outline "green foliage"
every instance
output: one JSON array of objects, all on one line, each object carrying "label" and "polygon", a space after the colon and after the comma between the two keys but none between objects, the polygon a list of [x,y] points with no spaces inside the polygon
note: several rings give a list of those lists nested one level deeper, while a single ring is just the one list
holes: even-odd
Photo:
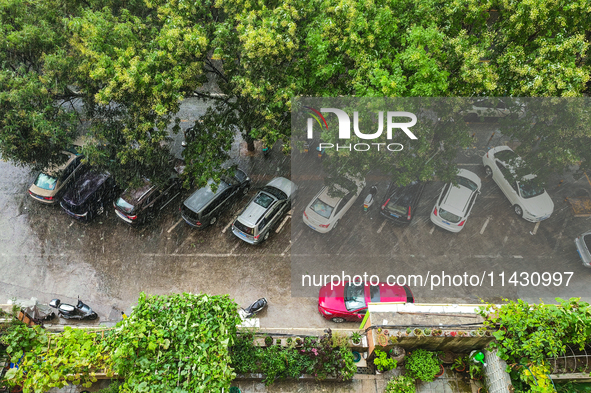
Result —
[{"label": "green foliage", "polygon": [[560,356],[566,349],[567,344],[581,349],[588,343],[591,332],[591,308],[588,303],[581,301],[579,297],[566,300],[557,298],[558,305],[536,304],[529,304],[521,300],[511,301],[497,308],[492,305],[481,307],[481,315],[488,315],[492,316],[484,323],[490,327],[494,327],[498,324],[507,331],[499,330],[493,334],[497,341],[491,343],[491,348],[498,348],[498,355],[509,363],[518,363],[524,358],[536,365],[543,365],[546,358]]},{"label": "green foliage", "polygon": [[422,349],[415,349],[405,360],[405,367],[409,375],[414,378],[427,382],[432,382],[440,370],[440,364],[435,353],[433,352]]},{"label": "green foliage", "polygon": [[311,374],[318,380],[322,380],[328,377],[333,377],[341,381],[351,380],[356,371],[352,353],[345,345],[334,346],[332,333],[330,332],[320,339],[305,337],[302,348],[272,346],[268,348],[253,346],[253,333],[239,334],[231,351],[232,364],[237,374],[256,373],[261,373],[265,375],[264,384],[269,385],[279,379],[292,378],[297,379],[302,373]]},{"label": "green foliage", "polygon": [[457,371],[461,371],[461,372],[465,371],[467,361],[467,357],[463,356],[458,356],[454,361],[451,367],[451,369]]},{"label": "green foliage", "polygon": [[384,393],[415,393],[416,388],[415,387],[415,383],[414,379],[408,376],[401,376],[403,375],[391,378],[386,386]]},{"label": "green foliage", "polygon": [[138,391],[153,392],[174,391],[179,388],[185,391],[206,391],[228,389],[235,375],[230,365],[229,348],[232,344],[236,333],[236,325],[239,321],[236,303],[227,296],[196,295],[187,293],[164,296],[147,296],[142,293],[132,314],[117,325],[116,333],[111,335],[106,349],[111,355],[114,369],[125,381],[119,391],[124,392]]},{"label": "green foliage", "polygon": [[12,385],[20,385],[26,390],[38,392],[46,391],[54,387],[64,387],[71,383],[88,387],[96,380],[94,373],[109,368],[110,357],[104,351],[105,342],[101,335],[81,329],[74,329],[66,326],[63,333],[58,335],[51,335],[37,325],[30,328],[23,324],[14,325],[1,339],[3,344],[8,345],[7,352],[14,362],[22,357],[21,367],[9,370],[4,377]]},{"label": "green foliage", "polygon": [[360,333],[358,332],[353,332],[350,337],[353,342],[356,343],[360,343],[362,338]]},{"label": "green foliage", "polygon": [[397,362],[393,359],[389,357],[387,353],[381,350],[377,349],[373,352],[375,352],[374,364],[380,372],[384,372],[396,368]]},{"label": "green foliage", "polygon": [[469,372],[471,379],[479,379],[483,377],[484,375],[484,371],[482,363],[478,362],[479,363],[473,363],[475,362],[471,361],[469,367]]}]

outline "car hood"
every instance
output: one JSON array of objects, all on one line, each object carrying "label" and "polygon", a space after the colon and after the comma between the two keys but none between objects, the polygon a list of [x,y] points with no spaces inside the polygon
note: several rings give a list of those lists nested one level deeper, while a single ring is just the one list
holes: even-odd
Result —
[{"label": "car hood", "polygon": [[331,288],[331,284],[323,286],[320,290],[319,295],[319,306],[327,309],[339,311],[345,311],[344,302],[344,285],[336,285]]},{"label": "car hood", "polygon": [[539,217],[549,215],[553,212],[554,204],[552,200],[546,191],[542,194],[531,198],[525,199],[524,208],[534,216]]},{"label": "car hood", "polygon": [[75,184],[66,192],[62,198],[67,203],[73,205],[78,205],[83,203],[110,177],[108,173],[87,172],[75,182]]},{"label": "car hood", "polygon": [[289,197],[297,190],[297,186],[293,182],[288,179],[282,177],[278,177],[269,182],[268,185],[276,188],[282,191]]}]

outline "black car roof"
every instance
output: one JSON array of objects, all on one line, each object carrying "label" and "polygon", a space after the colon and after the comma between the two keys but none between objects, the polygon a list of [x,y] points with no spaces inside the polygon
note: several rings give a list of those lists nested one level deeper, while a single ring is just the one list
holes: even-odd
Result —
[{"label": "black car roof", "polygon": [[72,205],[79,205],[85,202],[110,176],[110,174],[105,172],[88,171],[75,181],[71,188],[64,194],[63,199],[66,202]]}]

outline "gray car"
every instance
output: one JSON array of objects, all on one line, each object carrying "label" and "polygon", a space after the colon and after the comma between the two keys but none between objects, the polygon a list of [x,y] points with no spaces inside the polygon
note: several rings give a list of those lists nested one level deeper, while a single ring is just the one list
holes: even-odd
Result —
[{"label": "gray car", "polygon": [[591,245],[591,231],[584,233],[575,239],[575,243],[577,248],[577,252],[578,252],[584,266],[587,267],[591,267],[591,251],[590,253]]},{"label": "gray car", "polygon": [[211,178],[205,187],[198,189],[188,198],[183,203],[181,207],[181,213],[182,217],[190,226],[201,229],[214,224],[217,220],[219,216],[241,197],[247,195],[250,185],[250,178],[242,170],[237,169],[232,177],[223,177],[217,188],[216,193],[213,192],[211,187],[214,182]]},{"label": "gray car", "polygon": [[267,240],[270,235],[272,230],[286,212],[290,210],[297,191],[297,187],[291,180],[279,176],[271,181],[261,190],[257,194],[235,220],[232,226],[232,233],[249,244],[257,244]]}]

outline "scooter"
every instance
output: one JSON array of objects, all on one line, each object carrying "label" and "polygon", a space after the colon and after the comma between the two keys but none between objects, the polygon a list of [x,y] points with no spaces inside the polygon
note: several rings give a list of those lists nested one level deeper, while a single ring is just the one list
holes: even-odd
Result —
[{"label": "scooter", "polygon": [[374,201],[377,196],[377,183],[370,188],[369,193],[366,197],[364,201],[364,211],[367,212],[372,205]]},{"label": "scooter", "polygon": [[75,307],[69,304],[64,304],[58,299],[54,299],[48,304],[52,307],[57,309],[60,316],[66,319],[75,319],[82,320],[86,319],[91,320],[95,320],[98,316],[89,306],[84,303],[78,298],[78,302]]},{"label": "scooter", "polygon": [[239,310],[239,314],[243,320],[244,319],[245,319],[253,317],[261,311],[266,307],[268,303],[266,298],[260,298],[252,304],[245,309],[243,308]]}]

